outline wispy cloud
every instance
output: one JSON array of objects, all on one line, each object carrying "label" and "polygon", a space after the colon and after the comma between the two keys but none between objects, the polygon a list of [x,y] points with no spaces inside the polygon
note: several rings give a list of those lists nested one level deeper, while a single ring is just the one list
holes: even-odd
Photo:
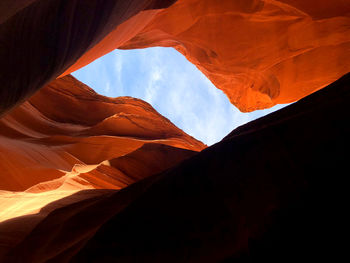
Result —
[{"label": "wispy cloud", "polygon": [[[151,104],[160,113],[169,119],[176,125],[187,133],[209,145],[219,141],[235,128],[249,121],[273,111],[273,109],[251,113],[242,113],[232,105],[222,91],[218,90],[196,67],[189,62],[178,52],[170,48],[148,48],[150,49],[132,50],[127,51],[117,50],[92,63],[74,74],[77,78],[89,85],[98,92],[110,96],[121,96],[128,95],[143,99]],[[91,76],[99,76],[92,79]]]},{"label": "wispy cloud", "polygon": [[[151,50],[146,50],[138,51],[144,53],[139,62],[139,66],[149,69],[149,72],[139,76],[141,81],[147,84],[145,88],[145,94],[142,98],[150,103],[162,114],[168,118],[184,131],[209,145],[210,145],[220,140],[234,128],[250,120],[250,116],[242,114],[236,108],[232,106],[223,92],[219,90],[193,65],[186,60],[183,56],[173,49],[154,48]],[[150,54],[146,57],[147,52]]]},{"label": "wispy cloud", "polygon": [[110,92],[110,82],[107,82],[105,86],[105,87],[104,91],[107,96]]},{"label": "wispy cloud", "polygon": [[118,56],[118,54],[116,53],[114,54],[115,60],[114,68],[115,72],[115,83],[117,90],[119,90],[122,94],[124,90],[124,89],[122,81],[122,77],[123,71],[122,73],[123,65],[123,56]]},{"label": "wispy cloud", "polygon": [[162,73],[160,68],[156,66],[155,67],[151,69],[153,70],[150,75],[145,86],[145,95],[144,100],[145,100],[151,104],[154,104],[158,98],[157,98],[159,93],[160,85],[160,83],[162,79]]}]

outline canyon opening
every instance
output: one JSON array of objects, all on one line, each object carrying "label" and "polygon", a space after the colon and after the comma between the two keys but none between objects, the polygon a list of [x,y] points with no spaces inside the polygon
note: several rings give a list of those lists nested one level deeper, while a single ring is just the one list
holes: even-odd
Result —
[{"label": "canyon opening", "polygon": [[170,48],[155,47],[146,49],[126,50],[116,50],[102,57],[71,74],[101,95],[110,97],[129,96],[141,99],[149,103],[161,114],[185,132],[208,145],[218,142],[231,131],[241,125],[284,107],[285,105],[277,105],[269,109],[247,113],[243,113],[230,103],[226,95],[212,84],[209,79],[182,55],[174,49]]},{"label": "canyon opening", "polygon": [[1,0],[0,8],[0,262],[255,262],[342,261],[348,257],[342,238],[347,225],[345,189],[350,142],[349,111],[350,85],[350,3],[344,0],[93,0]]}]

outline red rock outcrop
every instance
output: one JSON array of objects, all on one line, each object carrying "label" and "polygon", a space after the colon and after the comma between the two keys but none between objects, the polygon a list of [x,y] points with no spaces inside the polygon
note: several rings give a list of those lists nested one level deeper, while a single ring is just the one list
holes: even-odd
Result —
[{"label": "red rock outcrop", "polygon": [[109,191],[100,189],[110,189],[119,190],[142,179],[161,172],[192,156],[198,151],[204,149],[205,145],[183,132],[158,113],[147,103],[141,100],[129,97],[110,98],[99,95],[69,74],[50,83],[27,101],[0,119],[0,257],[17,244],[41,221],[52,211],[78,202],[88,202]]},{"label": "red rock outcrop", "polygon": [[62,0],[41,1],[37,0],[17,0],[13,2],[5,1],[0,13],[3,21],[0,25],[0,82],[2,86],[0,97],[1,112],[4,112],[42,87],[51,80],[74,71],[116,48],[141,48],[153,46],[161,46],[174,47],[183,54],[203,72],[217,87],[225,92],[233,104],[243,111],[249,111],[270,107],[278,103],[287,103],[295,101],[327,85],[349,71],[350,49],[350,6],[347,1],[341,0],[328,1],[324,0],[253,0],[241,1],[224,0],[219,2],[215,0],[179,0],[169,7],[174,1],[147,0],[119,1],[104,0],[82,1],[77,0],[66,2]]},{"label": "red rock outcrop", "polygon": [[15,109],[0,120],[0,221],[18,216],[37,212],[47,204],[83,189],[120,189],[132,183],[173,166],[186,158],[203,149],[205,145],[183,132],[158,113],[147,102],[129,97],[109,98],[100,95],[73,77],[69,75],[52,82],[27,101]]},{"label": "red rock outcrop", "polygon": [[232,103],[242,111],[250,111],[267,108],[274,105],[293,102],[329,84],[350,71],[350,37],[350,2],[340,0],[333,1],[277,0],[258,0],[240,1],[224,0],[219,2],[215,0],[179,0],[172,6],[157,14],[147,26],[132,39],[119,48],[135,48],[155,46],[168,46],[173,47],[186,56],[188,60],[197,66],[213,83],[216,87],[224,91]]}]

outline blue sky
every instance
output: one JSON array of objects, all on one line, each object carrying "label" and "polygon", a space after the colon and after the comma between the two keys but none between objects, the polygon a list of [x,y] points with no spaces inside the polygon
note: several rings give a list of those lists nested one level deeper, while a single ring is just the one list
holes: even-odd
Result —
[{"label": "blue sky", "polygon": [[192,136],[209,145],[216,143],[236,127],[283,107],[285,105],[278,105],[268,110],[256,111],[252,113],[242,113],[232,105],[222,91],[218,89],[193,65],[183,56],[175,50],[171,48],[154,47],[145,49],[127,50],[116,50],[96,60],[85,67],[71,74],[101,94],[109,97],[130,96],[142,99],[148,102],[160,113],[169,119],[177,126]]}]

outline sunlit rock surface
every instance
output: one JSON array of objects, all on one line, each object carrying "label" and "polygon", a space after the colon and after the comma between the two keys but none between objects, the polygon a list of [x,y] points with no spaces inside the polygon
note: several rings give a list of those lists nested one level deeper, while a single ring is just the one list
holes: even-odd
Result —
[{"label": "sunlit rock surface", "polygon": [[80,201],[89,200],[109,191],[99,189],[121,189],[144,178],[163,171],[192,156],[206,146],[179,129],[158,113],[147,103],[141,100],[129,97],[109,98],[100,95],[70,75],[68,75],[52,82],[10,113],[0,119],[0,258],[9,249],[19,242],[42,220],[53,210]]},{"label": "sunlit rock surface", "polygon": [[[89,172],[96,169],[103,171],[102,167],[111,165],[109,161],[129,154],[137,150],[144,151],[157,148],[162,149],[164,153],[171,148],[177,148],[198,151],[204,148],[203,144],[183,132],[155,111],[147,102],[129,97],[109,98],[100,95],[71,76],[67,76],[53,82],[38,92],[29,100],[0,120],[0,151],[2,155],[0,189],[5,190],[24,190],[38,183],[60,177],[66,173],[76,174]],[[113,182],[114,185],[124,186],[128,179],[124,182]],[[150,142],[153,146],[141,147]]]},{"label": "sunlit rock surface", "polygon": [[120,189],[139,180],[164,170],[191,156],[206,146],[185,133],[159,114],[147,102],[129,97],[109,98],[100,95],[73,77],[69,75],[52,82],[38,92],[34,96],[0,120],[0,221],[27,214],[36,213],[44,206],[58,199],[84,189]]},{"label": "sunlit rock surface", "polygon": [[[254,0],[177,0],[70,0],[3,0],[0,6],[0,262],[43,262],[47,261],[108,262],[209,262],[252,261],[285,262],[286,255],[291,259],[324,260],[327,253],[334,257],[339,254],[338,241],[346,226],[342,221],[347,204],[338,195],[340,186],[345,186],[349,140],[349,75],[330,86],[313,94],[350,70],[350,4],[343,0]],[[219,143],[202,151],[206,146],[182,132],[145,102],[128,97],[110,98],[101,96],[68,74],[116,48],[127,49],[152,46],[174,47],[193,63],[243,111],[266,108],[278,103],[289,103],[312,94],[289,107],[237,129]]]},{"label": "sunlit rock surface", "polygon": [[156,46],[174,47],[183,54],[203,72],[217,87],[225,92],[233,104],[243,111],[267,108],[279,103],[291,103],[329,84],[349,71],[350,49],[350,6],[348,1],[340,0],[329,1],[279,0],[255,0],[239,1],[225,0],[221,1],[209,0],[148,1],[144,0],[122,1],[72,1],[64,5],[62,0],[39,1],[31,0],[6,1],[1,5],[0,44],[0,65],[2,89],[0,95],[1,112],[6,111],[20,101],[26,98],[51,80],[74,71],[103,55],[117,48],[129,49]]},{"label": "sunlit rock surface", "polygon": [[215,0],[179,0],[174,5],[160,13],[139,33],[120,48],[136,48],[154,46],[172,46],[182,53],[206,75],[213,83],[217,87],[225,92],[233,104],[243,111],[248,111],[267,108],[277,104],[293,102],[325,86],[350,71],[350,6],[349,1],[338,0],[334,1],[286,0],[279,1],[265,0],[256,0],[240,1],[224,0],[219,2]]},{"label": "sunlit rock surface", "polygon": [[271,107],[277,103],[291,103],[327,85],[349,71],[350,49],[350,6],[347,0],[329,0],[255,0],[239,1],[193,0],[163,1],[157,0],[107,1],[71,1],[65,5],[63,0],[40,1],[36,0],[7,1],[1,2],[0,47],[0,81],[2,85],[0,96],[1,112],[6,111],[53,79],[76,70],[103,55],[117,48],[129,49],[156,46],[174,47],[183,54],[203,72],[217,87],[225,92],[233,104],[243,111],[249,111]]}]

